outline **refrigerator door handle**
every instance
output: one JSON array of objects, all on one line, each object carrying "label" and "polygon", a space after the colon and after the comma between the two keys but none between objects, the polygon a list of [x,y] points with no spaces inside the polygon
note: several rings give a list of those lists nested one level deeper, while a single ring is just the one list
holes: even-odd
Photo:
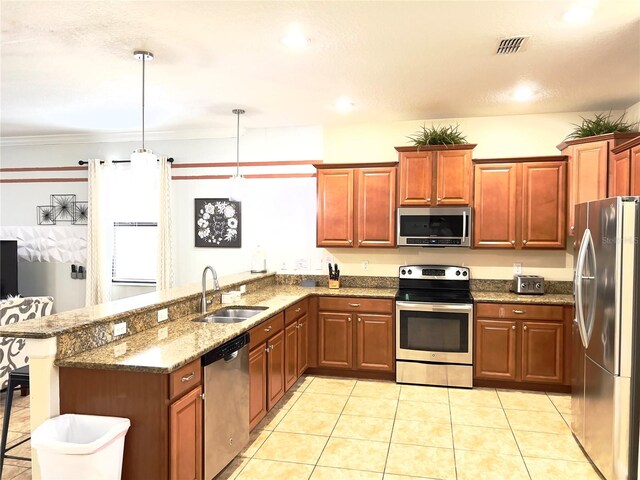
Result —
[{"label": "refrigerator door handle", "polygon": [[590,341],[594,326],[594,321],[596,304],[597,290],[598,283],[595,280],[597,276],[597,270],[595,248],[591,235],[589,235],[588,244],[586,249],[585,258],[586,261],[587,254],[590,258],[592,267],[592,276],[581,275],[581,280],[593,281],[593,291],[589,292],[589,309],[587,313],[587,318],[583,317],[583,327],[585,331],[585,336],[588,344]]},{"label": "refrigerator door handle", "polygon": [[576,304],[576,320],[582,343],[585,349],[588,347],[585,324],[582,298],[583,294],[582,281],[587,250],[587,245],[590,240],[591,235],[588,228],[584,232],[578,255],[574,280],[574,292]]}]

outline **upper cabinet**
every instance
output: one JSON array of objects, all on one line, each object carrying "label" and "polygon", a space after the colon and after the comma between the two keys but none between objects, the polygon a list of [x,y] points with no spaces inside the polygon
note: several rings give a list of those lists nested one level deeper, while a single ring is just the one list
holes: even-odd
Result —
[{"label": "upper cabinet", "polygon": [[478,160],[475,166],[474,230],[473,243],[475,248],[543,249],[564,249],[566,245],[565,224],[566,194],[566,157],[562,156],[553,157],[533,157],[514,159]]},{"label": "upper cabinet", "polygon": [[640,136],[639,136],[612,149],[612,154],[610,158],[609,171],[609,196],[636,196],[640,195]]},{"label": "upper cabinet", "polygon": [[470,205],[472,196],[472,151],[476,144],[465,144],[461,145],[439,146],[409,147],[395,147],[399,154],[399,206],[429,206]]},{"label": "upper cabinet", "polygon": [[395,247],[396,243],[395,227],[396,195],[396,163],[379,163],[377,164],[351,164],[317,165],[317,246],[326,247]]},{"label": "upper cabinet", "polygon": [[618,186],[625,181],[619,177],[620,169],[625,166],[616,162],[612,150],[623,143],[640,135],[636,132],[609,134],[566,141],[557,146],[561,153],[568,157],[568,179],[567,226],[569,236],[574,234],[574,215],[575,205],[588,201],[595,200],[612,196],[618,190]]}]

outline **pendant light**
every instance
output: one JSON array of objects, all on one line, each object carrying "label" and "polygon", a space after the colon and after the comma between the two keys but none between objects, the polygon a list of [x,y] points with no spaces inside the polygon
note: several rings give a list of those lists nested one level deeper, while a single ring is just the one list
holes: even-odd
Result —
[{"label": "pendant light", "polygon": [[236,173],[230,177],[231,187],[231,192],[228,198],[233,201],[240,201],[242,196],[245,181],[245,177],[240,174],[239,149],[240,116],[246,112],[242,109],[233,109],[231,112],[237,116],[237,124],[236,147]]},{"label": "pendant light", "polygon": [[147,51],[134,51],[133,57],[142,62],[142,144],[141,148],[135,149],[130,156],[132,166],[141,166],[145,164],[155,164],[157,161],[157,156],[150,150],[145,148],[145,65],[147,61],[151,61],[154,57],[152,53]]}]

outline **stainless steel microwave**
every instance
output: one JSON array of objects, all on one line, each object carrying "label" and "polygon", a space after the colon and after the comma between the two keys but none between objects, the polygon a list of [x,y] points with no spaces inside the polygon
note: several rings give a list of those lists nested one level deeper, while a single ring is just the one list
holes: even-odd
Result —
[{"label": "stainless steel microwave", "polygon": [[402,207],[397,210],[398,219],[397,246],[442,247],[471,247],[471,223],[472,211],[470,207],[441,207],[433,208],[411,207]]}]

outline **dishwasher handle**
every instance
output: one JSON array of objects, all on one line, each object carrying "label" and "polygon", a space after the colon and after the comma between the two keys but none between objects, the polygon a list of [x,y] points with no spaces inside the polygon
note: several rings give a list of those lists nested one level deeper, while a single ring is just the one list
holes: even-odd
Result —
[{"label": "dishwasher handle", "polygon": [[249,343],[249,333],[245,333],[213,349],[202,356],[201,364],[204,367],[220,360],[230,361],[236,358],[239,351]]}]

